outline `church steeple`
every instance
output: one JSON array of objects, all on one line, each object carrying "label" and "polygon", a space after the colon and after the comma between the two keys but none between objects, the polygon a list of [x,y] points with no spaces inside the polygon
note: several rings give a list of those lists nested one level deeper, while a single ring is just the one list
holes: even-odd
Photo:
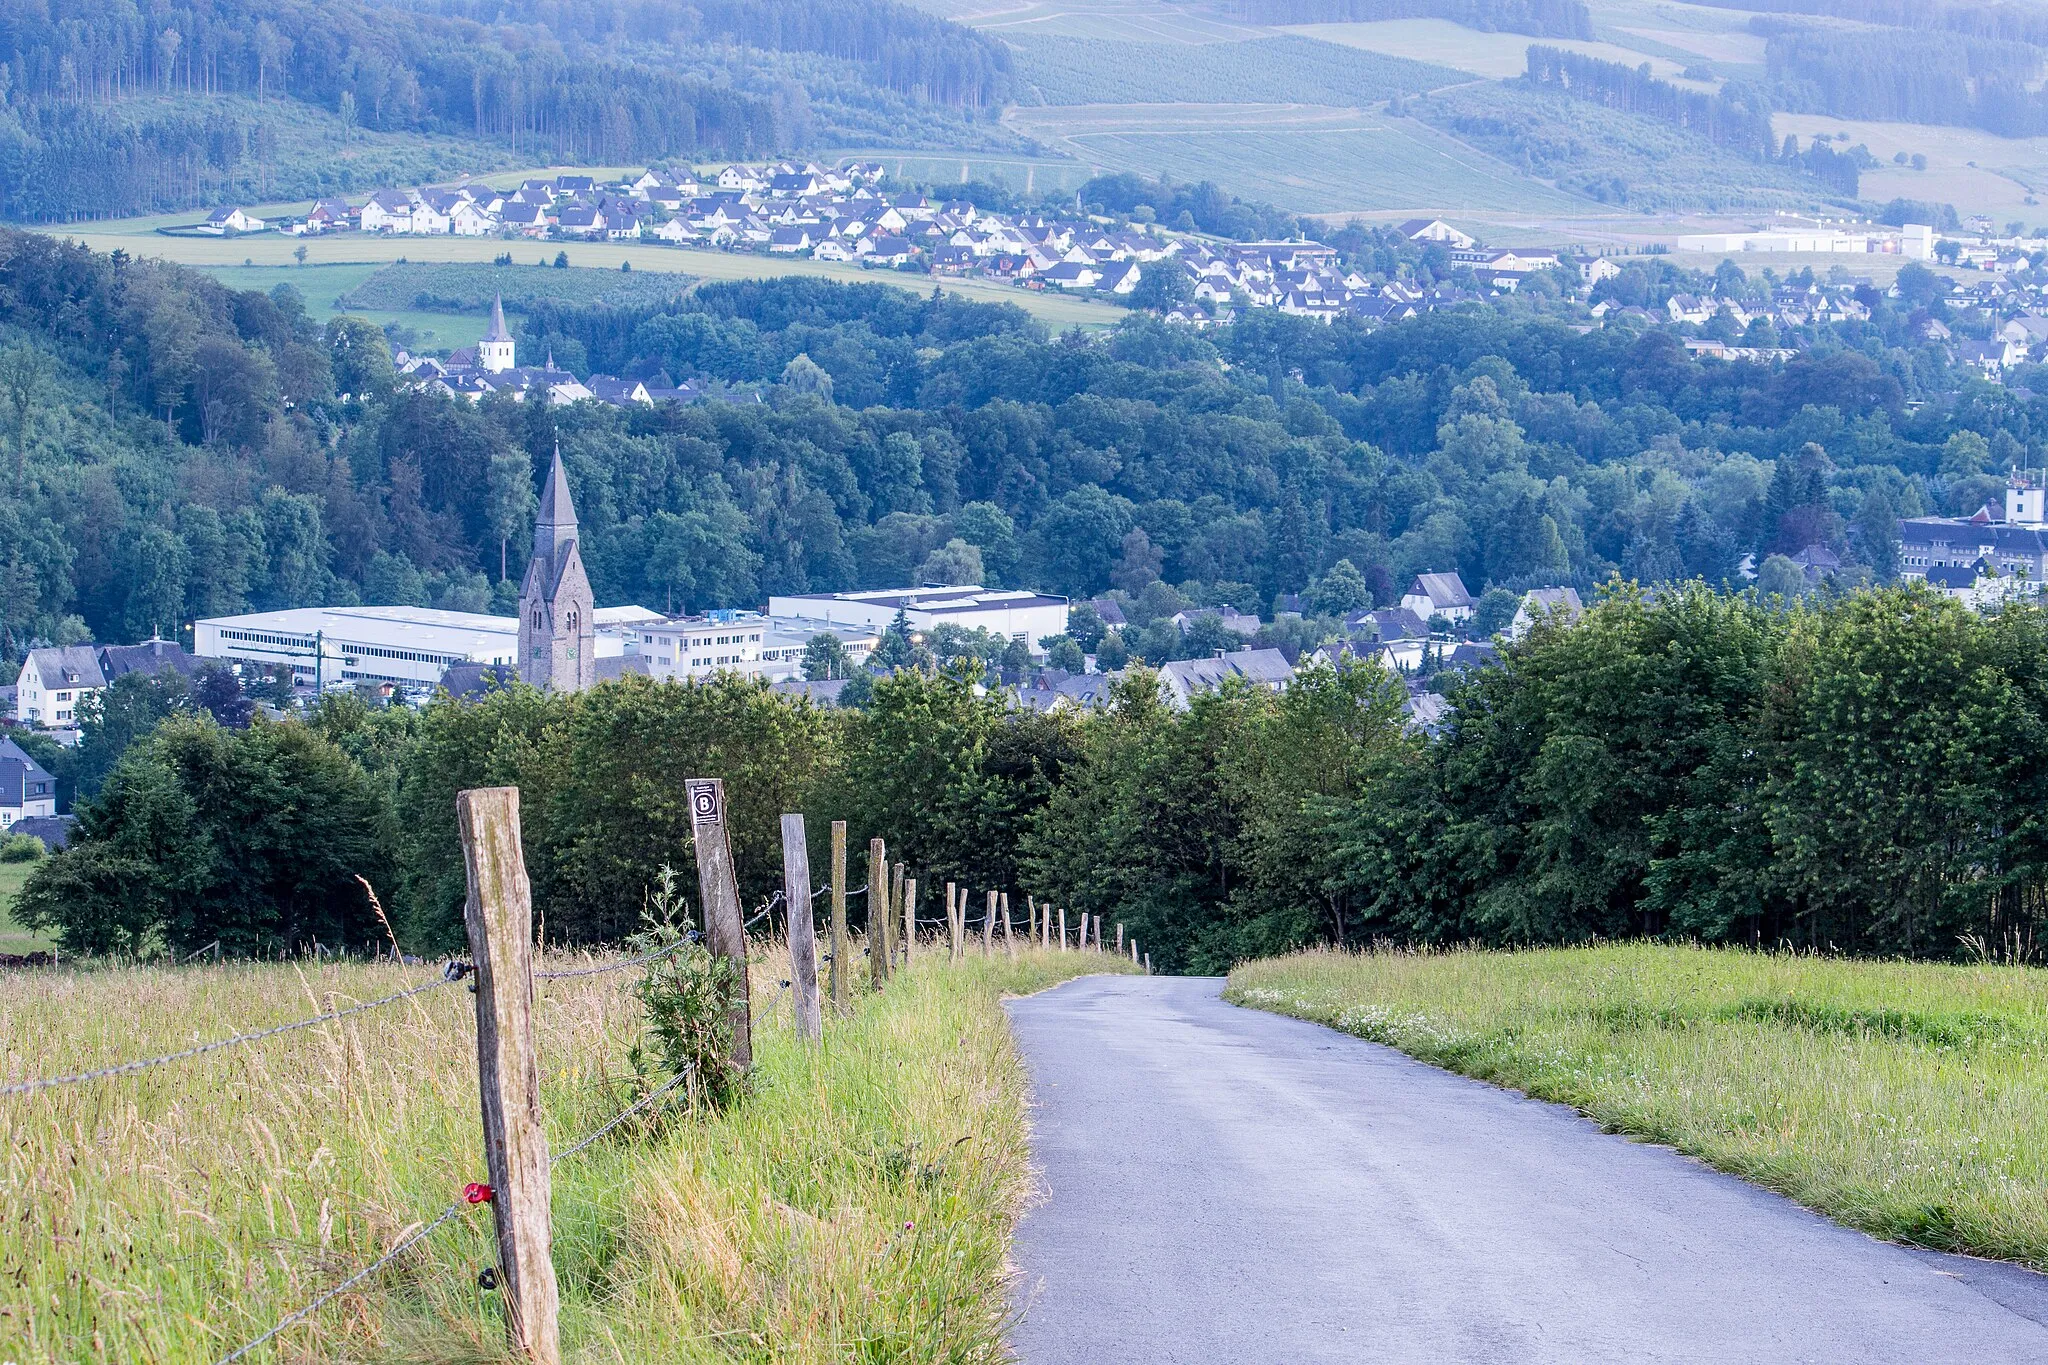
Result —
[{"label": "church steeple", "polygon": [[542,492],[535,525],[534,548],[522,587],[520,606],[520,677],[529,684],[558,691],[581,691],[594,683],[594,598],[578,550],[578,525],[558,444]]},{"label": "church steeple", "polygon": [[477,348],[477,367],[488,373],[501,373],[514,368],[515,343],[507,327],[502,306],[502,295],[494,297],[489,325]]}]

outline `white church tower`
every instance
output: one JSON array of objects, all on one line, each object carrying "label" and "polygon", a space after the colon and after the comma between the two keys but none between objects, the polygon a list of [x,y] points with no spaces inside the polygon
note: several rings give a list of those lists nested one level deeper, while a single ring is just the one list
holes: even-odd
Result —
[{"label": "white church tower", "polygon": [[477,367],[487,373],[503,373],[514,368],[515,343],[505,323],[501,296],[495,297],[488,328],[477,348]]}]

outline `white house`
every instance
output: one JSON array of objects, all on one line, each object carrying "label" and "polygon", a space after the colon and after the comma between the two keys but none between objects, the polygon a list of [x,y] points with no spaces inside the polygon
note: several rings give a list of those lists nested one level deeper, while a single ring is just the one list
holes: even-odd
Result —
[{"label": "white house", "polygon": [[1475,238],[1438,219],[1411,219],[1400,224],[1397,229],[1407,240],[1419,242],[1425,241],[1443,243],[1455,249],[1469,249],[1475,245]]},{"label": "white house", "polygon": [[1041,653],[1040,640],[1067,632],[1069,602],[1066,598],[1016,590],[991,590],[976,585],[858,592],[771,596],[768,614],[775,619],[800,618],[833,624],[888,629],[900,609],[914,631],[926,631],[944,622],[968,629],[984,628],[1001,637],[1025,643],[1035,655]]},{"label": "white house", "polygon": [[9,828],[18,820],[26,818],[50,818],[56,815],[56,781],[52,774],[43,768],[11,739],[0,739],[0,828]]},{"label": "white house", "polygon": [[229,206],[217,209],[210,214],[205,222],[197,228],[198,232],[208,235],[244,234],[264,231],[267,227],[266,220],[246,213],[242,208]]},{"label": "white house", "polygon": [[15,719],[18,723],[46,728],[73,728],[76,723],[76,704],[107,686],[95,649],[88,644],[67,647],[30,649],[17,680]]},{"label": "white house", "polygon": [[1458,573],[1418,574],[1400,601],[1400,606],[1426,621],[1433,616],[1441,616],[1453,622],[1470,619],[1475,604]]},{"label": "white house", "polygon": [[1576,619],[1584,609],[1575,588],[1557,588],[1534,589],[1524,594],[1507,632],[1509,639],[1518,641],[1525,637],[1540,619],[1554,619],[1563,624]]},{"label": "white house", "polygon": [[381,190],[372,194],[361,210],[359,224],[362,231],[403,234],[412,232],[413,203],[403,195],[395,191]]},{"label": "white house", "polygon": [[1162,665],[1159,671],[1159,685],[1162,702],[1175,709],[1186,710],[1197,693],[1216,690],[1227,678],[1236,677],[1275,691],[1283,691],[1294,678],[1294,670],[1279,649],[1247,649],[1203,659],[1170,662]]}]

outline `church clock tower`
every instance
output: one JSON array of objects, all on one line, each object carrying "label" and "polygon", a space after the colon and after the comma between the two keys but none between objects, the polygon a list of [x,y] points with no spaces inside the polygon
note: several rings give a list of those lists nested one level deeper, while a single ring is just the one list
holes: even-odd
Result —
[{"label": "church clock tower", "polygon": [[594,639],[594,597],[577,547],[578,525],[558,447],[540,500],[535,529],[534,550],[523,581],[520,603],[519,674],[521,681],[540,688],[563,692],[584,691],[595,682]]},{"label": "church clock tower", "polygon": [[501,295],[495,298],[488,327],[477,348],[477,367],[487,373],[503,373],[515,367],[515,342],[505,322]]}]

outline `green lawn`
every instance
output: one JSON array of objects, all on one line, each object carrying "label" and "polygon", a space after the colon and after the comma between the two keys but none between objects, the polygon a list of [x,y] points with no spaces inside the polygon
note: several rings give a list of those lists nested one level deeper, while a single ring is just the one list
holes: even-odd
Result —
[{"label": "green lawn", "polygon": [[2048,994],[2048,974],[2037,967],[1858,961],[1647,944],[1519,952],[1314,952],[1242,965],[1230,976],[1228,999],[1326,1024],[1403,1050],[1424,1061],[1577,1108],[1612,1130],[1664,1143],[1880,1237],[1945,1250],[2005,1259],[2048,1271]]},{"label": "green lawn", "polygon": [[0,863],[0,953],[19,955],[54,948],[54,942],[22,928],[15,923],[11,914],[12,904],[36,863]]}]

